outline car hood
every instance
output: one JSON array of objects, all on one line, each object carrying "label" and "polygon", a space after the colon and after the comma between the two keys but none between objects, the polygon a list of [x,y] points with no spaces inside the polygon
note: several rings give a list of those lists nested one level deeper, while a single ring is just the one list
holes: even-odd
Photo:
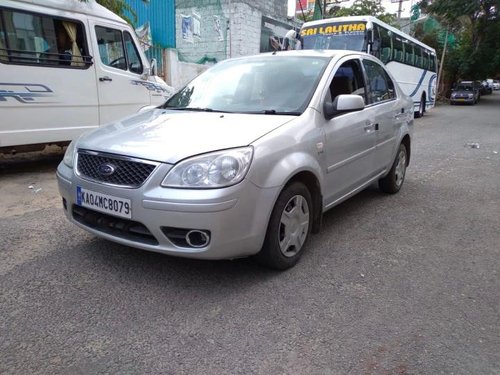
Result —
[{"label": "car hood", "polygon": [[207,152],[230,148],[245,146],[280,126],[296,118],[296,116],[245,114],[195,112],[155,109],[126,118],[121,121],[101,127],[82,136],[77,143],[78,148],[124,155],[173,164],[187,157]]}]

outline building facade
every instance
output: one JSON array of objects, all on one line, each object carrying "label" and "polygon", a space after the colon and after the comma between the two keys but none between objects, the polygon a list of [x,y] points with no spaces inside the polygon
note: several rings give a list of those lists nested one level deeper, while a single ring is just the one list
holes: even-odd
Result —
[{"label": "building facade", "polygon": [[268,51],[281,42],[287,31],[294,27],[301,27],[297,23],[287,18],[287,0],[151,0],[147,2],[140,0],[127,0],[137,14],[138,18],[137,26],[150,22],[153,48],[147,52],[149,57],[154,57],[159,61],[163,75],[169,85],[178,88],[215,63],[228,58],[249,55]]}]

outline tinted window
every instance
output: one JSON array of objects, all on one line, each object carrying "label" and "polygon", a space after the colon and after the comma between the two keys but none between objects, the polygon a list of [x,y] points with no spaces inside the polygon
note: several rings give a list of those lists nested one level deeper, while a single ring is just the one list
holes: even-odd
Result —
[{"label": "tinted window", "polygon": [[376,103],[391,99],[395,97],[394,84],[385,71],[383,67],[379,65],[379,64],[369,60],[364,60],[363,63],[366,73],[368,81],[367,83],[368,89],[368,103]]},{"label": "tinted window", "polygon": [[336,72],[330,84],[330,93],[332,101],[339,95],[346,94],[353,94],[362,96],[366,103],[367,100],[365,86],[363,75],[360,65],[359,60],[353,59],[342,64]]},{"label": "tinted window", "polygon": [[0,62],[17,64],[83,68],[89,65],[91,59],[87,54],[87,47],[84,37],[83,24],[71,20],[55,18],[43,15],[2,9],[0,13]]}]

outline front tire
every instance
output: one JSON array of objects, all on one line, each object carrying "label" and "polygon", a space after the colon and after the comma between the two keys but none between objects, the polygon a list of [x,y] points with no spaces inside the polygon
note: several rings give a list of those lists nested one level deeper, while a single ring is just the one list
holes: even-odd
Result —
[{"label": "front tire", "polygon": [[379,186],[380,190],[386,193],[393,194],[397,193],[401,188],[403,184],[406,172],[407,162],[407,150],[405,144],[400,144],[396,157],[389,173],[383,178],[379,180]]},{"label": "front tire", "polygon": [[313,208],[311,194],[305,185],[299,182],[293,182],[283,190],[277,200],[272,212],[263,246],[260,252],[256,255],[256,259],[262,264],[275,269],[284,270],[292,267],[297,263],[300,258],[311,231],[313,218]]}]

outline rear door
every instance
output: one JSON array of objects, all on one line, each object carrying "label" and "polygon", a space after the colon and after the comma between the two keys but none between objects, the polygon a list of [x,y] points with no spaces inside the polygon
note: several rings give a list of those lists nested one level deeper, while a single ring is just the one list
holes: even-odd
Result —
[{"label": "rear door", "polygon": [[99,106],[99,118],[102,125],[135,113],[141,108],[151,103],[150,94],[151,87],[147,80],[140,78],[145,71],[145,67],[141,58],[136,44],[130,30],[125,26],[91,21],[94,46],[96,50],[95,60]]},{"label": "rear door", "polygon": [[396,146],[398,131],[406,117],[404,114],[404,110],[397,100],[394,84],[382,65],[375,61],[370,59],[363,59],[363,65],[366,75],[368,93],[367,100],[367,105],[372,110],[375,127],[376,141],[376,150],[374,156],[374,165],[376,172],[380,172],[391,165]]}]

